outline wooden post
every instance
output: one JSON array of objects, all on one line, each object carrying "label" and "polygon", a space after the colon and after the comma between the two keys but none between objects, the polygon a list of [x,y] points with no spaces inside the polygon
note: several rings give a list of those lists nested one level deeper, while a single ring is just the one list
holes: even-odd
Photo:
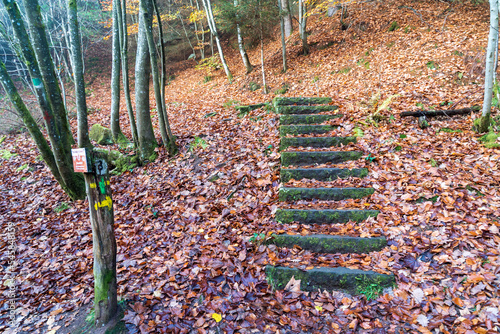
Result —
[{"label": "wooden post", "polygon": [[[116,267],[116,254],[117,250],[116,241],[114,233],[114,221],[113,206],[108,169],[104,153],[94,152],[90,149],[80,149],[73,152],[75,171],[81,171],[85,170],[84,175],[89,206],[93,238],[94,270],[94,290],[95,324],[98,328],[104,325],[114,318],[117,312],[117,290]],[[75,152],[79,150],[81,158],[81,150],[86,150],[86,162],[82,164],[81,159],[75,162]]]}]

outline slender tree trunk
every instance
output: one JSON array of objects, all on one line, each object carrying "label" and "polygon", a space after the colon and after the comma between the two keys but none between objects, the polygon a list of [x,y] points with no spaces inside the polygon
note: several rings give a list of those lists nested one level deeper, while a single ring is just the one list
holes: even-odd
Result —
[{"label": "slender tree trunk", "polygon": [[[88,196],[91,225],[92,227],[94,263],[94,296],[95,324],[98,329],[114,318],[117,312],[117,289],[116,266],[116,255],[117,249],[114,231],[114,216],[111,189],[109,185],[109,175],[103,165],[105,160],[92,161],[92,165],[96,164],[96,170],[91,173],[84,173],[86,189]],[[87,111],[83,72],[83,64],[81,54],[80,36],[77,15],[77,0],[68,0],[68,8],[69,28],[71,36],[72,60],[75,79],[75,88],[77,99],[77,109],[79,124],[79,133],[87,129],[87,135],[84,139],[79,135],[79,147],[91,148],[88,138]],[[91,157],[104,158],[101,154],[93,152]]]},{"label": "slender tree trunk", "polygon": [[491,122],[491,109],[493,89],[495,74],[495,58],[496,50],[498,49],[499,29],[499,0],[490,0],[490,26],[486,58],[485,81],[485,88],[482,112],[482,117],[478,120],[476,125],[478,132],[487,132]]},{"label": "slender tree trunk", "polygon": [[[163,39],[163,27],[160,12],[156,0],[151,0],[157,19],[160,38],[160,42],[161,72],[161,77],[159,82],[160,86],[161,109],[163,113],[163,117],[165,122],[165,127],[168,139],[166,143],[167,149],[171,156],[177,154],[178,150],[176,143],[176,139],[173,135],[171,129],[169,121],[168,116],[165,99],[166,75],[166,60],[165,47]],[[151,33],[151,39],[153,37]],[[156,47],[154,50],[156,51]],[[149,44],[149,38],[148,41]],[[156,95],[156,89],[155,92]]]},{"label": "slender tree trunk", "polygon": [[[33,48],[16,2],[12,0],[3,0],[6,9],[13,24],[15,33],[22,46],[22,53],[28,67],[39,104],[44,116],[45,123],[58,171],[62,181],[61,185],[67,194],[73,199],[81,199],[85,197],[85,190],[83,177],[79,174],[73,172],[71,153],[71,146],[74,141],[68,125],[65,111],[50,55],[43,24],[42,23],[37,0],[33,0],[25,5],[27,15],[30,20],[30,26],[35,49]],[[36,59],[42,59],[41,68]]]},{"label": "slender tree trunk", "polygon": [[151,70],[157,110],[160,130],[161,136],[165,146],[169,141],[163,109],[162,99],[159,80],[158,61],[157,63],[156,49],[152,31],[152,9],[151,2],[147,0],[140,0],[140,4],[142,11],[141,13],[144,18],[144,22],[148,23],[145,25],[146,32],[146,36],[148,45],[150,62],[151,64]]},{"label": "slender tree trunk", "polygon": [[[198,24],[196,20],[194,22],[195,34],[197,41],[197,45],[200,49],[200,55],[201,59],[205,59],[205,49],[204,51],[205,45],[205,34],[203,24],[200,20],[201,32],[202,30],[201,39],[199,35]],[[198,0],[196,0],[196,7],[199,11],[201,9],[200,8]],[[193,0],[190,0],[190,6],[194,8]]]},{"label": "slender tree trunk", "polygon": [[66,192],[66,186],[59,172],[54,156],[48,143],[36,122],[20,96],[11,78],[7,72],[5,65],[0,61],[0,82],[12,103],[23,121],[34,141],[43,159],[44,160],[57,181]]},{"label": "slender tree trunk", "polygon": [[137,127],[131,100],[129,79],[128,64],[128,36],[126,4],[126,0],[123,0],[121,21],[122,25],[121,33],[122,33],[121,59],[122,63],[122,76],[123,82],[124,92],[129,120],[130,125],[135,148],[138,148],[139,144],[138,140]]},{"label": "slender tree trunk", "polygon": [[138,136],[139,142],[139,148],[141,160],[154,160],[155,156],[154,150],[158,145],[154,136],[153,128],[151,120],[149,98],[149,88],[150,66],[148,45],[146,27],[148,24],[144,21],[146,17],[142,13],[143,9],[140,5],[139,12],[139,27],[137,39],[137,47],[135,69],[135,94]]},{"label": "slender tree trunk", "polygon": [[115,143],[119,142],[123,137],[120,126],[120,73],[121,69],[120,40],[120,32],[119,17],[121,10],[120,0],[113,0],[112,9],[112,31],[113,29],[112,38],[112,62],[111,85],[111,131]]},{"label": "slender tree trunk", "polygon": [[[112,197],[108,173],[99,176],[95,173],[84,173],[89,202],[90,218],[92,227],[93,245],[94,265],[93,269],[94,275],[94,296],[95,324],[97,328],[101,327],[110,321],[117,314],[117,289],[116,266],[116,255],[117,249],[114,231],[114,217]],[[94,156],[105,159],[104,155],[101,157],[94,151]]]},{"label": "slender tree trunk", "polygon": [[307,19],[306,15],[307,11],[307,7],[304,1],[305,0],[299,0],[299,32],[301,40],[302,40],[303,54],[306,55],[309,53],[309,46],[307,42],[307,34],[306,29],[307,23]]},{"label": "slender tree trunk", "polygon": [[[263,84],[263,90],[264,94],[268,94],[268,89],[266,81],[265,71],[264,60],[265,62],[264,53],[264,42],[262,20],[259,20],[260,24],[260,36],[261,56],[261,65]],[[260,6],[260,0],[259,2],[259,8]],[[261,13],[261,11],[259,15],[263,15]]]},{"label": "slender tree trunk", "polygon": [[283,12],[282,17],[283,21],[284,37],[289,38],[292,32],[292,18],[290,9],[289,2],[288,0],[277,0],[281,3],[279,3],[280,9]]},{"label": "slender tree trunk", "polygon": [[283,10],[283,1],[287,1],[285,0],[278,0],[279,4],[278,3],[280,10],[280,22],[281,38],[282,52],[283,68],[283,72],[284,74],[287,70],[286,48],[286,44],[285,39],[286,35],[285,22],[285,13]]},{"label": "slender tree trunk", "polygon": [[77,0],[69,0],[68,5],[68,19],[71,42],[71,46],[72,66],[74,78],[78,126],[78,147],[85,147],[89,148],[92,147],[89,137],[89,132],[87,116],[87,109],[85,91],[85,85],[83,73],[83,65],[81,47],[77,11]]},{"label": "slender tree trunk", "polygon": [[215,39],[219,54],[221,61],[223,67],[229,82],[232,82],[233,77],[231,71],[230,71],[223,54],[223,52],[218,35],[212,10],[210,0],[203,0],[204,9],[207,16],[207,20],[213,37]]},{"label": "slender tree trunk", "polygon": [[[237,33],[238,45],[241,57],[242,57],[243,63],[245,65],[247,74],[251,72],[253,69],[253,67],[250,62],[246,51],[243,44],[243,39],[241,33],[240,25],[238,23],[237,25]],[[234,6],[237,8],[239,4],[239,0],[234,0]]]}]

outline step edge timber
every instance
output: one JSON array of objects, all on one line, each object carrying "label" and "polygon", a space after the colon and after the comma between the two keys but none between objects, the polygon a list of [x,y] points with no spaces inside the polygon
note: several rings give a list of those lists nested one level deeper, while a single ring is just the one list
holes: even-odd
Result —
[{"label": "step edge timber", "polygon": [[280,187],[278,195],[280,201],[287,201],[291,200],[295,201],[300,200],[312,200],[314,199],[326,201],[338,201],[346,199],[357,199],[370,196],[374,193],[375,189],[362,187],[358,188],[350,187],[336,188],[338,187],[328,188],[323,187],[313,188],[291,187]]},{"label": "step edge timber", "polygon": [[[332,98],[328,97],[276,97],[272,100],[272,104],[274,107],[286,105],[315,105],[328,104],[332,102]],[[319,102],[313,102],[315,101],[321,101]]]},{"label": "step edge timber", "polygon": [[361,290],[365,287],[371,284],[379,284],[380,286],[388,288],[396,286],[395,275],[380,274],[373,271],[366,271],[341,267],[332,268],[326,267],[316,268],[304,271],[297,268],[267,265],[265,271],[268,281],[275,289],[279,290],[284,289],[292,277],[296,280],[300,280],[300,291],[315,291],[319,290],[338,291],[346,292],[355,295],[361,294]]},{"label": "step edge timber", "polygon": [[[362,210],[356,209],[350,210],[346,209],[342,210],[324,209],[325,210],[305,209],[278,209],[275,214],[276,221],[283,223],[288,223],[297,222],[303,224],[329,224],[346,223],[350,221],[359,222],[363,221],[371,217],[376,217],[380,212],[377,210]],[[320,216],[324,213],[323,217]]]},{"label": "step edge timber", "polygon": [[327,133],[334,130],[339,127],[335,125],[311,124],[291,124],[289,125],[280,125],[279,132],[281,137],[285,136],[288,134],[294,135],[299,134],[320,134]]},{"label": "step edge timber", "polygon": [[280,179],[282,183],[286,183],[292,179],[298,180],[305,179],[312,179],[320,181],[333,181],[339,178],[345,178],[352,177],[363,178],[368,175],[368,168],[355,168],[351,169],[345,168],[298,168],[294,169],[286,168],[281,168],[280,173]]},{"label": "step edge timber", "polygon": [[325,122],[332,119],[339,118],[345,116],[342,114],[285,114],[280,114],[279,121],[281,126],[286,125],[320,125]]},{"label": "step edge timber", "polygon": [[279,105],[275,107],[276,113],[283,115],[306,115],[313,114],[330,112],[335,111],[339,109],[339,107],[335,105]]},{"label": "step edge timber", "polygon": [[318,253],[336,254],[337,253],[345,254],[349,253],[366,254],[376,251],[380,251],[387,246],[387,239],[384,237],[376,237],[366,238],[335,235],[319,234],[303,235],[283,234],[272,234],[271,239],[267,240],[265,244],[273,244],[279,247],[283,247],[292,248],[296,245],[303,249]]},{"label": "step edge timber", "polygon": [[346,137],[336,136],[332,136],[328,137],[282,137],[280,141],[280,150],[283,150],[289,147],[310,147],[319,148],[334,147],[338,147],[342,145],[347,145],[351,143],[356,143],[357,138],[353,136]]},{"label": "step edge timber", "polygon": [[318,163],[339,163],[347,161],[357,160],[361,158],[364,152],[358,151],[286,151],[281,153],[280,161],[282,166],[299,166],[310,165]]}]

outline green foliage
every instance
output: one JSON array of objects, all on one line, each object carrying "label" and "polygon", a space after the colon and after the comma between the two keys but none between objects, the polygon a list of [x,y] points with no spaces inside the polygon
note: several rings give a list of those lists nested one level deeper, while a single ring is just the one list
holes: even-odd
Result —
[{"label": "green foliage", "polygon": [[200,148],[203,150],[208,146],[207,142],[203,139],[198,137],[193,138],[195,139],[189,144],[188,152],[192,152],[197,149]]},{"label": "green foliage", "polygon": [[465,55],[461,52],[457,50],[454,50],[452,53],[452,55],[463,57],[461,56]]},{"label": "green foliage", "polygon": [[345,74],[349,73],[352,68],[350,67],[345,67],[341,69],[338,72],[338,73]]},{"label": "green foliage", "polygon": [[492,131],[490,131],[490,132],[484,135],[479,138],[479,141],[482,142],[485,147],[490,148],[499,148],[500,146],[499,142],[498,144],[497,141],[498,137],[500,137],[498,134]]},{"label": "green foliage", "polygon": [[252,82],[249,83],[248,88],[249,90],[253,92],[261,88],[262,87],[258,84],[252,81]]},{"label": "green foliage", "polygon": [[204,78],[203,82],[205,83],[210,82],[213,78],[213,76],[206,75],[208,76],[204,76]]},{"label": "green foliage", "polygon": [[8,160],[13,157],[17,156],[19,154],[13,153],[12,153],[8,150],[4,149],[0,149],[0,157],[3,159]]},{"label": "green foliage", "polygon": [[426,64],[427,67],[432,70],[438,69],[440,67],[439,64],[433,61],[428,61]]},{"label": "green foliage", "polygon": [[56,213],[60,213],[70,208],[69,204],[65,202],[61,202],[59,205],[54,208],[54,210]]},{"label": "green foliage", "polygon": [[312,81],[314,83],[319,81],[320,80],[319,76],[315,76]]},{"label": "green foliage", "polygon": [[429,162],[430,163],[432,167],[437,167],[438,165],[438,164],[432,157]]},{"label": "green foliage", "polygon": [[240,104],[240,102],[236,100],[230,99],[223,103],[223,107],[226,109],[232,107],[232,106],[236,106]]},{"label": "green foliage", "polygon": [[211,77],[213,71],[218,70],[220,69],[222,65],[221,65],[219,56],[216,54],[211,57],[206,58],[201,60],[200,61],[195,67],[195,69],[199,70],[204,71],[207,73],[206,77]]},{"label": "green foliage", "polygon": [[397,21],[393,21],[389,27],[388,30],[390,32],[394,31],[400,28],[400,27]]},{"label": "green foliage", "polygon": [[29,169],[29,165],[27,164],[28,163],[24,164],[16,169],[16,172],[19,172],[24,170]]},{"label": "green foliage", "polygon": [[281,88],[278,89],[274,91],[274,93],[275,95],[284,94],[288,91],[289,87],[290,86],[286,83],[284,83]]},{"label": "green foliage", "polygon": [[362,129],[358,127],[356,127],[352,130],[354,131],[354,136],[357,137],[363,137],[364,135],[364,133]]},{"label": "green foliage", "polygon": [[384,288],[379,284],[377,283],[372,283],[366,284],[368,283],[363,282],[363,278],[359,277],[356,277],[356,280],[359,281],[358,286],[358,293],[361,294],[365,295],[365,296],[368,301],[374,299],[376,299],[382,292]]},{"label": "green foliage", "polygon": [[356,64],[359,66],[363,66],[367,69],[371,68],[370,67],[370,63],[369,61],[364,59],[365,58],[362,58],[358,60]]},{"label": "green foliage", "polygon": [[451,133],[460,133],[463,131],[458,129],[455,130],[450,128],[445,127],[443,128],[442,128],[436,131],[436,134],[440,132]]}]

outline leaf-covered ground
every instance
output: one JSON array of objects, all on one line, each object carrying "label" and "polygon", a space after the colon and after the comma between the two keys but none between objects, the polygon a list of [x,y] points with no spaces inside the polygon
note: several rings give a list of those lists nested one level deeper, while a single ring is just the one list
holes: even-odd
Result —
[{"label": "leaf-covered ground", "polygon": [[[278,116],[263,108],[240,119],[231,104],[270,101],[275,95],[248,91],[249,82],[261,83],[259,71],[246,76],[237,51],[227,47],[235,81],[230,85],[219,70],[211,81],[204,83],[205,73],[195,70],[193,62],[171,65],[176,77],[168,87],[169,117],[181,148],[178,156],[169,158],[161,148],[159,158],[153,163],[112,178],[118,250],[118,275],[119,295],[128,302],[125,317],[131,332],[218,333],[222,332],[311,333],[485,333],[499,331],[499,227],[500,207],[498,150],[484,148],[471,128],[472,116],[431,118],[431,127],[422,131],[413,118],[399,118],[398,113],[408,110],[470,106],[481,102],[484,53],[488,28],[487,4],[476,6],[431,1],[415,2],[371,2],[349,6],[348,30],[340,30],[340,17],[313,16],[310,22],[312,53],[307,57],[299,55],[300,47],[296,33],[289,41],[289,71],[282,75],[279,40],[266,45],[268,81],[272,91],[288,84],[287,96],[331,96],[345,116],[329,122],[342,126],[328,135],[362,135],[357,142],[341,149],[364,151],[364,159],[343,164],[348,167],[367,167],[370,172],[365,179],[346,179],[328,183],[290,180],[289,186],[371,186],[377,190],[370,198],[337,202],[299,202],[293,207],[314,208],[359,208],[380,210],[381,214],[362,223],[326,226],[279,225],[272,218],[277,207],[287,207],[276,200],[279,185]],[[0,148],[16,155],[1,154],[0,210],[2,229],[11,221],[16,225],[17,260],[19,264],[16,276],[16,331],[64,333],[73,311],[92,303],[93,289],[91,232],[86,201],[70,203],[38,158],[33,143],[26,134],[8,137]],[[296,266],[304,269],[316,266],[342,266],[395,274],[398,286],[375,299],[324,292],[273,291],[266,282],[264,268],[266,264]],[[253,241],[272,232],[308,234],[317,233],[358,236],[386,236],[390,244],[383,251],[362,255],[316,254],[298,249],[278,249]],[[90,123],[109,123],[109,80],[105,71],[94,75],[89,103],[92,107]],[[370,117],[381,103],[398,93],[377,124]],[[8,297],[0,299],[0,330],[7,330]],[[252,64],[259,65],[259,50],[250,51]],[[3,272],[2,293],[6,296],[9,276]],[[2,234],[1,251],[7,252],[8,238]],[[122,128],[128,135],[125,111]],[[1,258],[3,271],[7,266],[7,259]],[[400,28],[388,31],[394,21]]]}]

